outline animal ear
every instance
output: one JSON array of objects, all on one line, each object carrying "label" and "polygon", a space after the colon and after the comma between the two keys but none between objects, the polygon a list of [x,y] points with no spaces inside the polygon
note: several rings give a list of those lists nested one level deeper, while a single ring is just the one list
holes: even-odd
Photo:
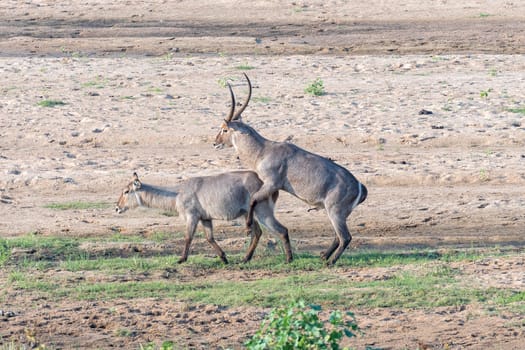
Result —
[{"label": "animal ear", "polygon": [[133,175],[133,184],[134,190],[136,190],[140,188],[141,187],[141,183],[136,172],[134,172]]}]

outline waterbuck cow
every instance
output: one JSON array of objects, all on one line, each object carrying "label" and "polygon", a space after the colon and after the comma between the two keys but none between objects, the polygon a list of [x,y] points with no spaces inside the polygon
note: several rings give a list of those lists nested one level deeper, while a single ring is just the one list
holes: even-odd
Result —
[{"label": "waterbuck cow", "polygon": [[348,170],[329,159],[312,153],[290,143],[270,141],[262,136],[251,127],[241,121],[241,115],[250,100],[252,88],[249,78],[244,73],[249,87],[249,93],[241,108],[235,114],[235,97],[230,85],[228,85],[232,102],[231,108],[216,137],[214,147],[219,148],[225,146],[234,147],[240,160],[243,165],[256,172],[264,184],[257,192],[253,194],[247,221],[247,227],[251,226],[253,222],[253,211],[257,204],[268,199],[272,194],[279,190],[284,190],[316,208],[325,208],[336,235],[335,239],[328,249],[320,255],[330,266],[337,261],[352,239],[346,223],[347,218],[355,207],[364,201],[367,196],[367,188],[354,177]]},{"label": "waterbuck cow", "polygon": [[[179,212],[186,222],[185,246],[179,263],[185,262],[188,257],[191,243],[198,223],[201,222],[204,228],[207,240],[215,250],[217,254],[224,263],[228,263],[225,253],[214,240],[212,220],[216,219],[225,220],[232,220],[242,216],[246,217],[249,210],[251,195],[261,188],[262,182],[254,172],[248,171],[234,171],[212,176],[194,177],[181,182],[171,188],[163,188],[141,183],[136,173],[133,174],[133,180],[125,187],[120,196],[116,208],[117,213],[122,213],[128,209],[141,206]],[[264,200],[258,201],[254,209],[256,221],[251,229],[251,243],[242,262],[248,262],[252,257],[262,233],[259,223],[266,227],[273,233],[277,234],[283,243],[287,261],[292,261],[292,253],[287,229],[274,216],[274,206],[279,194],[275,191],[274,195]]]}]

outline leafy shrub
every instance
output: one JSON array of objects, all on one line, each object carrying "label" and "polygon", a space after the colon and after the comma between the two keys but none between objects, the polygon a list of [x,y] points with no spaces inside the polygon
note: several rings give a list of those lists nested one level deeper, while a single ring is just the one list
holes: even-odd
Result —
[{"label": "leafy shrub", "polygon": [[304,92],[316,96],[320,96],[325,94],[324,85],[323,81],[319,78],[316,79],[304,89]]},{"label": "leafy shrub", "polygon": [[287,306],[272,310],[262,323],[260,328],[252,338],[248,341],[245,344],[249,350],[263,350],[267,349],[278,350],[328,349],[335,350],[340,349],[339,343],[344,336],[351,337],[355,337],[358,329],[353,312],[347,312],[345,318],[340,311],[331,311],[328,321],[324,321],[320,320],[319,315],[321,307],[317,305],[312,305],[306,306],[304,301],[294,301]]}]

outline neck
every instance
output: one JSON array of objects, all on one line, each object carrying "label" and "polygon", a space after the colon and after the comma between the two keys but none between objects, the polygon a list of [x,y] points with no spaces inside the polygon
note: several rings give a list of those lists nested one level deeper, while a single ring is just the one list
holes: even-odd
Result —
[{"label": "neck", "polygon": [[158,187],[142,184],[141,189],[135,192],[135,196],[138,204],[145,207],[161,209],[169,211],[176,211],[176,199],[178,194],[176,191],[172,190],[165,189]]},{"label": "neck", "polygon": [[240,131],[236,131],[232,136],[232,143],[240,160],[242,164],[252,169],[255,169],[257,162],[258,157],[264,148],[266,142],[270,142],[262,136],[249,126],[245,125],[246,130]]}]

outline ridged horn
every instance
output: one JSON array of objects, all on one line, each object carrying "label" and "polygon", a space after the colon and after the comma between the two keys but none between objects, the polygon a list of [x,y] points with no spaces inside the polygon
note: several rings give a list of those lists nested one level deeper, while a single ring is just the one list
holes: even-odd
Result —
[{"label": "ridged horn", "polygon": [[231,106],[230,111],[226,119],[225,120],[226,122],[230,122],[234,116],[235,106],[235,97],[232,89],[230,84],[228,82],[227,84],[228,88],[229,88],[231,99]]},{"label": "ridged horn", "polygon": [[244,102],[241,107],[235,114],[233,117],[233,120],[235,120],[239,118],[247,106],[250,100],[252,92],[252,87],[251,82],[246,73],[243,73],[247,81],[249,87],[249,91],[247,96]]}]

